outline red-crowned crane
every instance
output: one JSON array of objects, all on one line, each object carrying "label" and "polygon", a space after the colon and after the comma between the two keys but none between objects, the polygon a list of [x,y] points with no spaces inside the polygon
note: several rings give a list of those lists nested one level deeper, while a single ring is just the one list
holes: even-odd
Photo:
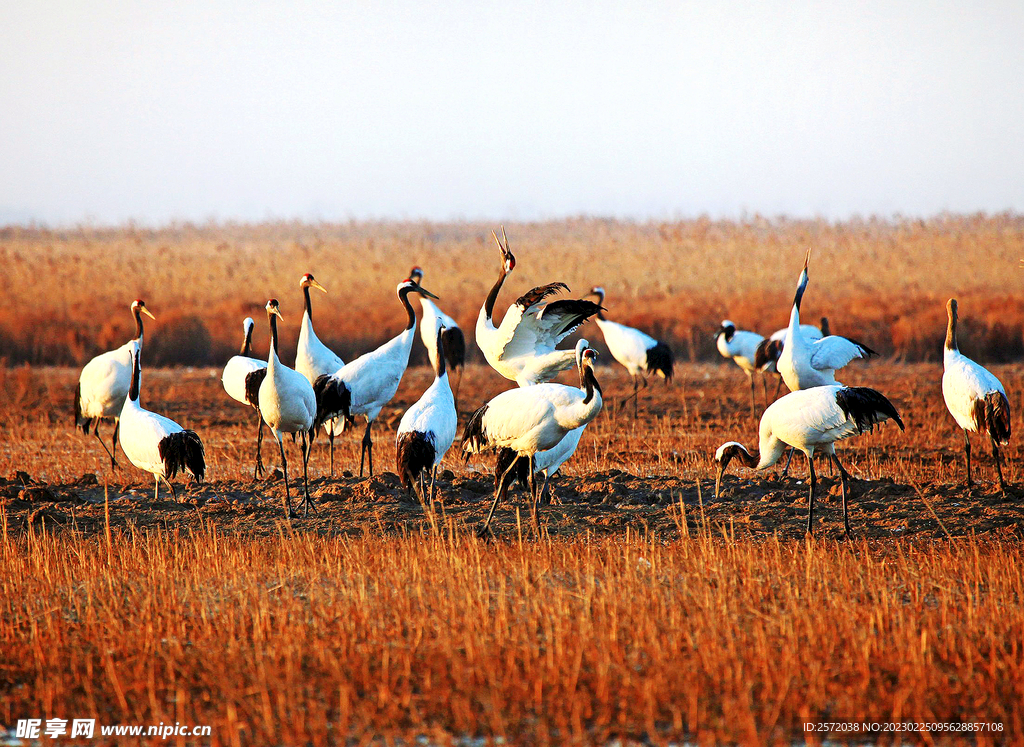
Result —
[{"label": "red-crowned crane", "polygon": [[[444,343],[443,349],[446,360],[446,368],[457,375],[452,395],[457,399],[466,357],[466,344],[463,332],[455,320],[440,310],[438,306],[427,297],[420,296],[419,300],[422,308],[422,313],[419,326],[421,339],[427,351],[431,367],[437,369],[438,346],[435,332],[437,319],[441,322],[444,328],[442,334]],[[409,278],[418,284],[422,283],[423,269],[417,266],[412,268]]]},{"label": "red-crowned crane", "polygon": [[[757,347],[765,340],[762,336],[754,332],[743,330],[737,330],[736,325],[727,319],[722,321],[719,329],[715,337],[717,350],[724,357],[732,360],[746,375],[750,384],[751,406],[751,416],[756,418],[755,384],[754,373],[758,370],[755,362]],[[767,391],[765,387],[765,397],[767,406]]]},{"label": "red-crowned crane", "polygon": [[515,267],[515,260],[502,227],[502,240],[492,233],[502,255],[502,265],[498,279],[490,291],[479,313],[476,328],[476,342],[490,365],[505,378],[515,381],[522,387],[549,381],[563,371],[573,367],[575,360],[574,350],[560,350],[555,347],[601,309],[597,304],[581,299],[564,299],[543,303],[545,298],[568,288],[564,283],[554,283],[534,288],[519,298],[506,312],[499,327],[494,327],[493,311],[497,296],[506,277]]},{"label": "red-crowned crane", "polygon": [[[540,384],[504,391],[473,413],[463,433],[463,450],[470,454],[492,449],[508,448],[527,460],[531,494],[533,498],[532,512],[535,524],[539,527],[537,508],[538,497],[534,465],[536,454],[556,447],[569,433],[590,423],[602,409],[603,402],[601,388],[594,374],[593,362],[597,355],[596,351],[588,348],[585,340],[580,340],[574,350],[581,382],[580,388],[554,383]],[[485,521],[478,532],[486,536],[497,504],[513,474],[514,460],[499,478],[494,498]]]},{"label": "red-crowned crane", "polygon": [[[458,417],[447,371],[446,352],[444,337],[445,328],[441,319],[434,317],[436,354],[434,362],[435,379],[418,401],[407,410],[400,421],[396,437],[396,464],[398,473],[407,492],[414,493],[418,484],[418,496],[421,503],[433,505],[435,493],[437,467],[453,443],[457,432]],[[423,474],[430,473],[429,500],[423,485]]]},{"label": "red-crowned crane", "polygon": [[409,293],[416,293],[431,298],[437,297],[409,278],[398,284],[396,291],[407,315],[406,327],[401,333],[373,351],[364,354],[332,374],[319,377],[314,385],[316,396],[316,426],[341,415],[347,419],[359,415],[366,417],[366,427],[361,445],[360,478],[363,474],[364,462],[368,460],[370,477],[373,472],[371,427],[383,407],[394,397],[408,364],[416,323],[415,313],[408,299]]},{"label": "red-crowned crane", "polygon": [[[300,286],[304,295],[304,311],[296,349],[295,370],[302,374],[313,385],[320,376],[333,374],[345,365],[343,360],[318,339],[313,327],[310,288],[314,288],[326,294],[327,290],[317,281],[311,273],[305,273],[300,280]],[[328,437],[329,445],[331,476],[334,476],[334,438],[343,433],[345,425],[344,418],[335,418],[324,423],[324,429]]]},{"label": "red-crowned crane", "polygon": [[263,436],[263,420],[259,410],[258,394],[267,370],[267,362],[251,356],[252,335],[256,323],[250,316],[243,321],[244,339],[239,355],[233,356],[226,364],[222,374],[222,383],[227,394],[237,401],[253,408],[257,415],[257,435],[256,458],[254,470],[254,480],[264,472],[261,455],[261,444]]},{"label": "red-crowned crane", "polygon": [[[543,474],[544,480],[539,493],[539,504],[546,504],[550,502],[549,487],[549,480],[576,451],[586,426],[581,426],[566,434],[556,446],[550,449],[538,452],[534,457],[534,474]],[[498,451],[495,463],[495,486],[499,486],[502,477],[514,461],[518,460],[519,464],[513,474],[523,488],[529,490],[529,461],[520,457],[513,449],[503,448]],[[505,482],[506,493],[511,484],[513,477]]]},{"label": "red-crowned crane", "polygon": [[809,506],[807,533],[812,531],[816,477],[813,465],[813,454],[816,448],[822,448],[839,470],[841,477],[844,523],[845,533],[850,534],[847,504],[847,482],[849,475],[835,454],[834,443],[872,429],[874,425],[892,418],[903,431],[905,426],[893,404],[879,392],[871,388],[830,385],[792,392],[773,402],[762,415],[759,428],[759,450],[752,452],[738,442],[725,442],[716,451],[716,498],[721,494],[722,478],[729,463],[736,457],[747,467],[757,470],[767,469],[779,460],[787,445],[802,452],[807,456],[810,473],[809,482]]},{"label": "red-crowned crane", "polygon": [[799,311],[802,298],[808,283],[808,264],[810,251],[808,251],[800,277],[781,354],[776,365],[778,371],[791,391],[836,384],[835,371],[842,368],[855,359],[877,355],[874,351],[861,343],[839,336],[828,336],[812,342],[801,331]]},{"label": "red-crowned crane", "polygon": [[[775,331],[770,337],[764,339],[758,344],[755,354],[754,363],[757,370],[761,372],[767,406],[768,402],[767,387],[767,374],[773,374],[778,375],[777,364],[778,359],[781,355],[788,326]],[[799,328],[805,339],[813,342],[829,335],[829,323],[827,317],[822,317],[820,328],[802,323]],[[775,393],[772,399],[777,399],[782,382],[781,376],[779,376]]]},{"label": "red-crowned crane", "polygon": [[155,479],[154,500],[158,500],[160,481],[164,482],[176,501],[177,496],[169,479],[174,478],[180,470],[188,471],[199,484],[204,481],[206,468],[204,445],[195,431],[185,429],[170,419],[142,408],[140,404],[141,372],[141,346],[134,340],[128,343],[132,370],[129,387],[120,415],[120,441],[122,449],[130,462],[135,466],[154,475]]},{"label": "red-crowned crane", "polygon": [[634,419],[637,415],[637,404],[640,382],[647,386],[646,375],[655,373],[667,381],[671,381],[673,374],[673,355],[668,345],[637,329],[606,319],[603,312],[603,306],[606,293],[604,287],[593,287],[589,293],[598,297],[598,310],[596,316],[596,322],[603,335],[606,344],[613,358],[627,369],[633,380]]},{"label": "red-crowned crane", "polygon": [[998,446],[1008,444],[1011,433],[1011,415],[1009,403],[1003,386],[997,378],[983,367],[959,352],[957,338],[957,301],[951,298],[947,304],[948,323],[943,355],[944,369],[942,380],[942,391],[947,408],[959,427],[963,429],[966,461],[966,485],[972,487],[970,459],[971,453],[969,433],[980,433],[989,435],[1001,492],[1006,493]]},{"label": "red-crowned crane", "polygon": [[[132,372],[132,364],[130,354],[133,344],[141,350],[143,343],[143,330],[142,313],[155,320],[142,299],[136,299],[130,306],[136,325],[136,335],[134,339],[116,349],[97,356],[90,360],[83,369],[76,389],[74,405],[75,425],[88,435],[90,427],[110,459],[112,469],[117,467],[115,455],[119,432],[119,417],[129,389]],[[100,420],[112,419],[115,425],[110,450],[98,434]]]},{"label": "red-crowned crane", "polygon": [[291,505],[283,433],[298,433],[301,437],[304,497],[301,505],[306,515],[312,503],[308,490],[308,461],[317,402],[312,387],[305,376],[280,362],[278,351],[278,319],[283,319],[277,299],[270,299],[266,307],[270,329],[270,349],[268,355],[267,373],[259,389],[258,398],[261,414],[279,444],[285,488],[285,511],[288,518],[294,517]]}]

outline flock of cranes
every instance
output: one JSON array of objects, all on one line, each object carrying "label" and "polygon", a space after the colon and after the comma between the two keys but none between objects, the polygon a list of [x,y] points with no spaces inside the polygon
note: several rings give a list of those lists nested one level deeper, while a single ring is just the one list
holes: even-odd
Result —
[{"label": "flock of cranes", "polygon": [[[436,377],[401,419],[396,438],[396,468],[404,488],[426,506],[435,504],[437,468],[458,437],[457,395],[466,353],[466,340],[459,326],[434,303],[438,298],[422,286],[423,270],[416,266],[396,288],[405,323],[398,335],[347,364],[316,336],[310,289],[328,292],[310,273],[299,279],[305,303],[293,369],[279,358],[278,321],[283,318],[277,298],[265,304],[271,343],[266,361],[252,356],[253,318],[244,319],[242,349],[225,364],[222,379],[226,394],[255,411],[257,424],[254,479],[265,472],[262,457],[263,426],[267,425],[278,444],[284,481],[284,508],[289,517],[298,515],[292,505],[284,440],[289,433],[302,449],[302,515],[317,510],[308,489],[308,462],[314,439],[322,427],[329,441],[331,470],[334,474],[334,441],[358,416],[366,420],[361,442],[360,473],[373,475],[373,424],[397,391],[409,361],[418,319],[409,297],[418,296],[422,310],[420,332]],[[652,373],[670,381],[674,371],[670,347],[641,331],[605,318],[605,289],[595,286],[583,299],[550,298],[569,288],[559,281],[533,288],[510,305],[498,325],[493,317],[498,295],[517,264],[504,230],[494,238],[500,253],[499,274],[481,306],[476,326],[476,343],[495,372],[517,384],[474,410],[462,432],[463,453],[495,452],[495,493],[480,532],[487,533],[496,508],[516,479],[530,493],[534,522],[552,476],[573,455],[586,428],[600,413],[605,399],[593,365],[598,355],[584,339],[568,350],[557,346],[593,317],[611,354],[633,377],[634,416],[640,387]],[[899,412],[882,393],[867,387],[846,387],[837,381],[835,373],[856,359],[876,355],[866,344],[829,334],[827,318],[820,328],[800,323],[800,305],[808,286],[809,251],[798,280],[788,326],[766,338],[724,320],[716,335],[717,349],[744,371],[750,382],[752,415],[756,415],[755,373],[779,375],[791,392],[769,403],[767,383],[756,451],[730,440],[715,451],[717,497],[727,468],[734,460],[756,471],[775,465],[788,447],[808,457],[809,483],[807,530],[812,532],[816,483],[813,452],[822,450],[840,474],[845,532],[851,533],[846,499],[849,474],[836,455],[834,444],[890,419],[904,429]],[[137,335],[122,347],[93,358],[83,369],[75,396],[75,425],[97,437],[115,468],[118,441],[131,464],[154,475],[156,498],[162,481],[175,497],[170,480],[183,470],[202,483],[206,471],[204,446],[198,434],[140,406],[143,315],[154,318],[140,298],[131,304]],[[969,432],[989,435],[1001,489],[1005,489],[998,446],[1009,442],[1011,410],[1002,385],[990,372],[961,354],[957,346],[957,304],[949,300],[942,386],[946,406],[964,432],[967,485],[971,485]],[[573,367],[578,371],[579,387],[555,383],[551,379]],[[110,450],[98,433],[101,420],[115,421]]]}]

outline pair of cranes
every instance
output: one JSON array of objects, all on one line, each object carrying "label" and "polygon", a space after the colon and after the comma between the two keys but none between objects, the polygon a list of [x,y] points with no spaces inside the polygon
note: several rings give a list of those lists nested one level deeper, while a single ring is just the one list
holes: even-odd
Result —
[{"label": "pair of cranes", "polygon": [[[809,334],[800,323],[800,305],[808,283],[809,251],[797,285],[789,323],[781,340],[775,366],[791,392],[767,407],[759,423],[759,449],[752,452],[736,441],[725,442],[716,450],[716,497],[721,491],[723,474],[734,458],[753,470],[765,470],[779,461],[787,445],[806,454],[809,468],[809,505],[807,531],[812,531],[816,480],[812,456],[820,447],[840,473],[845,533],[850,534],[847,500],[848,473],[835,454],[834,443],[873,429],[874,425],[891,419],[904,431],[904,424],[897,410],[882,393],[867,387],[847,387],[836,381],[835,372],[856,359],[876,354],[864,344],[838,336]],[[964,432],[967,486],[971,486],[969,432],[983,433],[989,435],[1001,490],[1005,491],[998,446],[1007,443],[1010,435],[1010,407],[1001,383],[991,373],[959,352],[957,341],[957,301],[951,298],[947,305],[948,324],[944,352],[943,396],[948,409]],[[748,351],[754,334],[737,332],[731,323],[724,322],[718,338],[719,349],[726,357],[742,344]],[[752,377],[745,355],[741,367]]]},{"label": "pair of cranes", "polygon": [[[95,357],[83,368],[75,393],[74,402],[75,425],[88,434],[90,428],[109,456],[112,469],[117,467],[115,453],[119,441],[126,456],[133,465],[154,475],[155,481],[154,499],[158,499],[160,483],[164,482],[174,499],[176,495],[170,480],[181,470],[189,472],[200,483],[204,480],[206,467],[204,444],[194,431],[185,429],[170,419],[145,409],[140,405],[141,383],[141,356],[144,339],[143,315],[156,319],[141,299],[136,299],[130,306],[136,325],[136,336],[123,346]],[[99,434],[99,423],[112,418],[114,426],[111,448],[107,448]]]}]

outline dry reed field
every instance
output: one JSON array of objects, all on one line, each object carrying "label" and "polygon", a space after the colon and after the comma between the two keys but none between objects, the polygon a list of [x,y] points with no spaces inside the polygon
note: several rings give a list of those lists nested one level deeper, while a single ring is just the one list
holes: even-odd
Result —
[{"label": "dry reed field", "polygon": [[[1024,358],[1024,304],[1019,293],[1024,253],[1024,218],[1014,215],[978,215],[915,220],[807,221],[753,218],[742,222],[696,220],[674,223],[634,223],[592,219],[506,226],[519,263],[498,303],[502,310],[526,289],[556,280],[565,281],[578,296],[597,284],[607,287],[610,318],[647,329],[671,342],[682,359],[707,360],[716,358],[711,335],[725,316],[744,327],[770,331],[786,325],[794,285],[805,250],[812,249],[811,288],[804,311],[809,321],[828,314],[835,332],[869,341],[877,351],[911,360],[939,360],[943,335],[945,300],[955,291],[962,304],[964,352],[1003,362]],[[57,231],[11,227],[0,230],[0,261],[6,302],[0,312],[0,355],[12,363],[78,364],[124,340],[133,326],[126,308],[133,298],[143,297],[159,318],[146,350],[148,365],[222,363],[241,343],[241,319],[251,315],[262,325],[265,300],[279,296],[289,331],[296,329],[302,311],[299,277],[312,271],[331,293],[317,304],[317,327],[323,340],[346,360],[388,339],[399,315],[393,289],[415,263],[426,268],[425,286],[441,296],[444,308],[469,330],[500,265],[488,224],[370,223],[332,224],[275,223],[263,225],[184,225],[162,229],[124,228]],[[285,358],[293,354],[295,333],[287,333],[281,350]],[[265,344],[265,325],[257,336]]]},{"label": "dry reed field", "polygon": [[[472,340],[473,321],[499,262],[487,226],[409,224],[291,225],[0,231],[6,303],[0,315],[0,531],[0,733],[19,719],[93,717],[106,724],[186,723],[211,725],[211,737],[178,744],[714,744],[875,743],[1000,744],[1024,741],[1024,545],[1022,309],[1017,263],[1024,254],[1024,220],[1014,216],[947,217],[924,221],[682,223],[636,224],[588,220],[506,227],[519,263],[497,302],[501,310],[532,285],[564,279],[578,296],[595,284],[607,287],[609,315],[670,339],[679,360],[672,385],[652,380],[633,419],[629,376],[605,354],[597,369],[606,405],[558,476],[536,527],[520,488],[496,511],[493,542],[474,536],[493,493],[492,457],[461,458],[457,442],[442,465],[435,512],[404,495],[394,468],[398,419],[434,378],[426,366],[412,366],[374,428],[374,478],[357,478],[361,424],[336,441],[337,475],[331,478],[324,438],[316,440],[309,467],[316,514],[286,520],[276,445],[263,441],[269,477],[253,480],[254,413],[224,394],[219,369],[241,342],[241,317],[257,319],[256,355],[267,352],[266,298],[279,297],[284,315],[282,357],[289,362],[302,309],[298,278],[309,270],[331,291],[314,305],[317,333],[347,359],[397,333],[403,317],[393,289],[414,263]],[[712,334],[723,316],[766,333],[785,324],[799,265],[808,246],[812,254],[805,312],[885,353],[842,370],[843,383],[878,388],[898,407],[907,431],[888,423],[836,446],[851,474],[851,539],[843,539],[839,481],[821,461],[814,536],[806,537],[807,463],[798,456],[788,476],[732,466],[716,499],[712,454],[727,439],[758,445],[745,375],[714,352]],[[130,337],[129,300],[139,296],[158,318],[147,324],[142,404],[198,432],[206,445],[207,480],[202,486],[176,479],[177,503],[119,454],[120,469],[113,470],[96,440],[72,429],[73,394],[82,362]],[[1009,490],[1000,495],[988,447],[975,438],[973,489],[965,489],[962,438],[944,404],[940,387],[945,298],[960,298],[962,349],[987,364],[1006,386],[1015,434],[1002,453]],[[479,405],[511,385],[483,363],[469,363],[458,396],[460,428]],[[805,731],[805,723],[910,724],[909,731]],[[578,332],[601,348],[601,333],[589,323]],[[287,442],[291,480],[299,450]]]}]

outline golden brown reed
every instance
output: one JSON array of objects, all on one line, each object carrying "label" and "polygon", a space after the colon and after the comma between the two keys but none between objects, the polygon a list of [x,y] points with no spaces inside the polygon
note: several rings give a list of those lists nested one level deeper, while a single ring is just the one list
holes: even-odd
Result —
[{"label": "golden brown reed", "polygon": [[[919,360],[940,358],[945,300],[953,294],[962,300],[965,352],[1004,362],[1024,355],[1024,304],[1020,296],[1019,260],[1024,254],[1024,218],[1013,215],[969,215],[917,220],[854,220],[845,222],[752,218],[740,221],[627,222],[586,218],[506,226],[519,263],[500,300],[502,308],[530,287],[560,279],[580,295],[596,284],[606,286],[611,317],[646,327],[670,341],[682,358],[705,359],[715,355],[710,335],[724,316],[763,333],[786,324],[792,291],[805,249],[812,249],[811,282],[803,312],[810,322],[829,315],[836,333],[854,336],[881,351]],[[241,319],[251,314],[261,326],[256,337],[260,350],[267,344],[262,308],[268,297],[278,296],[287,322],[284,355],[289,356],[301,314],[300,275],[311,270],[331,293],[317,300],[315,319],[321,336],[347,359],[397,333],[402,318],[393,289],[415,263],[427,271],[424,285],[442,296],[444,308],[469,330],[498,266],[489,223],[405,223],[177,225],[153,230],[134,227],[56,231],[11,227],[0,230],[1,289],[5,302],[0,312],[0,354],[15,362],[82,364],[89,356],[123,342],[132,326],[126,307],[137,296],[144,297],[159,319],[146,343],[148,364],[215,364],[241,344]]]},{"label": "golden brown reed", "polygon": [[461,532],[347,539],[292,534],[283,526],[278,537],[253,541],[206,531],[114,534],[110,540],[38,533],[3,539],[0,585],[0,721],[29,716],[96,716],[101,723],[193,723],[213,725],[214,743],[325,744],[378,735],[394,738],[504,735],[522,743],[602,743],[616,736],[787,744],[807,721],[1001,722],[1004,732],[978,736],[979,743],[1001,742],[1024,729],[1019,703],[1024,699],[1024,586],[1021,544],[971,540],[921,543],[740,542],[702,532],[671,544],[643,537],[484,544]]}]

